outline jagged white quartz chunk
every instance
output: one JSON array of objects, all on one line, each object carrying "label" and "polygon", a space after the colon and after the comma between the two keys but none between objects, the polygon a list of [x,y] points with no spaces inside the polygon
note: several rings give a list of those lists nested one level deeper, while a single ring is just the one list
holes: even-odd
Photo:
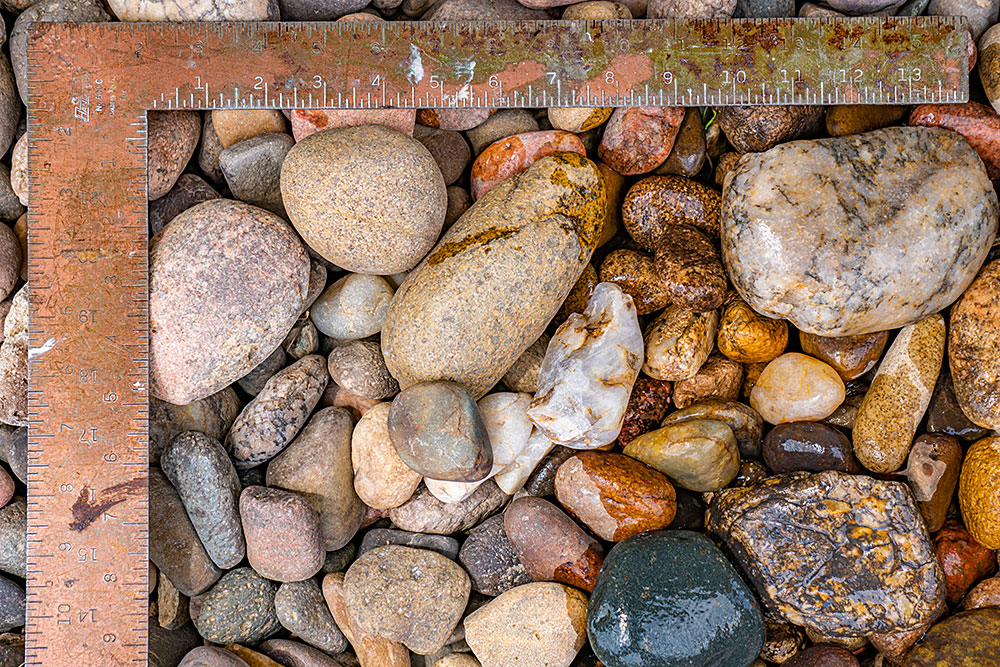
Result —
[{"label": "jagged white quartz chunk", "polygon": [[556,443],[578,449],[593,449],[610,443],[618,436],[629,397],[643,360],[643,340],[633,300],[614,283],[602,282],[596,286],[583,314],[573,313],[558,329],[549,344],[539,372],[539,388],[528,410],[528,415],[540,431]]}]

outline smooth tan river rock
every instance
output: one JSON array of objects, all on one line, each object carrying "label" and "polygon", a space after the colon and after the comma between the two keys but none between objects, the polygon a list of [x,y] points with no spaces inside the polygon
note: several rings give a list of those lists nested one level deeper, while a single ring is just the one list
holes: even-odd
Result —
[{"label": "smooth tan river rock", "polygon": [[722,255],[732,282],[743,298],[760,314],[788,319],[800,330],[826,336],[852,335],[906,326],[951,304],[966,290],[984,261],[997,229],[998,201],[981,159],[959,134],[935,128],[895,127],[847,137],[785,143],[765,152],[743,156],[725,182],[722,222]]},{"label": "smooth tan river rock", "polygon": [[382,331],[383,352],[388,369],[404,389],[420,381],[450,380],[463,384],[474,397],[480,397],[501,378],[527,347],[537,340],[574,285],[598,241],[605,212],[605,181],[594,163],[576,153],[561,153],[543,159],[492,188],[445,233],[439,242],[399,288],[391,302]]}]

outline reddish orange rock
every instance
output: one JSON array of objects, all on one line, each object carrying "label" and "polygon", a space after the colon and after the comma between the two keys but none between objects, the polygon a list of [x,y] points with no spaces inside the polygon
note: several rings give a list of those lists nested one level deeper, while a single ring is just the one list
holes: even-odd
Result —
[{"label": "reddish orange rock", "polygon": [[560,465],[555,480],[556,499],[572,514],[601,538],[610,541],[619,541],[645,531],[664,528],[672,521],[676,511],[676,496],[673,486],[663,474],[629,457],[616,453],[597,451],[582,451]]},{"label": "reddish orange rock", "polygon": [[518,134],[496,141],[483,150],[473,163],[470,176],[472,199],[478,199],[498,183],[515,174],[524,171],[536,161],[542,158],[558,152],[572,152],[586,156],[586,150],[582,141],[575,134],[561,130],[547,130]]},{"label": "reddish orange rock", "polygon": [[554,581],[574,586],[592,593],[604,556],[603,548],[565,513],[552,503],[537,497],[525,496],[512,502],[504,515],[504,529],[515,552],[534,581]]},{"label": "reddish orange rock", "polygon": [[617,172],[624,175],[634,175],[648,173],[664,162],[669,156],[684,119],[685,109],[681,107],[623,107],[615,110],[606,126],[598,152],[601,159]]},{"label": "reddish orange rock", "polygon": [[914,107],[909,120],[910,125],[941,127],[951,130],[963,136],[985,164],[989,178],[994,181],[1000,180],[1000,117],[992,107],[975,101],[971,101],[961,104],[925,104]]},{"label": "reddish orange rock", "polygon": [[670,405],[671,385],[670,381],[656,380],[641,374],[634,385],[623,418],[623,424],[617,443],[623,447],[637,437],[658,428],[660,423],[666,415]]},{"label": "reddish orange rock", "polygon": [[979,544],[959,522],[950,519],[934,536],[934,548],[943,567],[946,591],[946,598],[949,604],[956,604],[974,584],[992,574],[996,567],[995,552]]},{"label": "reddish orange rock", "polygon": [[412,109],[346,109],[342,110],[330,109],[295,109],[290,112],[293,137],[297,142],[316,132],[330,128],[363,125],[380,125],[391,128],[412,136],[415,124],[416,111]]}]

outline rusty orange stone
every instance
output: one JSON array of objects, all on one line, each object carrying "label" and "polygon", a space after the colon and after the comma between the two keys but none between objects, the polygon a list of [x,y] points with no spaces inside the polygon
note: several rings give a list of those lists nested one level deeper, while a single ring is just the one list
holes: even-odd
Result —
[{"label": "rusty orange stone", "polygon": [[615,110],[607,124],[598,151],[600,158],[621,175],[635,175],[647,173],[659,166],[669,157],[685,116],[685,109],[681,107],[623,107]]},{"label": "rusty orange stone", "polygon": [[604,540],[619,541],[642,532],[668,527],[676,512],[676,496],[673,486],[663,474],[629,457],[616,453],[597,451],[583,451],[570,458],[560,466],[555,479],[556,498],[568,511]]},{"label": "rusty orange stone", "polygon": [[995,552],[979,544],[967,530],[958,521],[950,520],[934,536],[934,548],[943,567],[947,600],[949,604],[956,604],[974,584],[992,574],[996,568],[996,559]]},{"label": "rusty orange stone", "polygon": [[498,183],[515,174],[526,170],[537,160],[558,152],[572,152],[586,156],[586,150],[583,143],[575,134],[561,130],[546,130],[519,134],[498,140],[482,151],[473,163],[470,176],[472,199],[478,199]]},{"label": "rusty orange stone", "polygon": [[567,584],[592,592],[604,557],[604,551],[599,542],[589,535],[571,518],[555,505],[541,498],[526,496],[512,501],[504,515],[504,530],[518,558],[535,581],[553,581]]},{"label": "rusty orange stone", "polygon": [[1000,117],[991,106],[973,101],[960,104],[925,104],[914,107],[909,120],[910,125],[939,127],[951,130],[963,136],[985,164],[988,176],[993,181],[1000,180]]}]

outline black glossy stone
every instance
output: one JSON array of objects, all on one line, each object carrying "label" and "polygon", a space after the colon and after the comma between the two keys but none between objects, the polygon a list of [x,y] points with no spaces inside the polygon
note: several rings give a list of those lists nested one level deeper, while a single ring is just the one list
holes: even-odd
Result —
[{"label": "black glossy stone", "polygon": [[769,468],[775,473],[795,472],[799,471],[812,472],[819,472],[830,470],[853,473],[860,471],[860,465],[855,457],[851,441],[839,430],[826,424],[810,422],[791,422],[775,426],[766,436],[763,443],[763,457]]},{"label": "black glossy stone", "polygon": [[764,626],[762,614],[751,591],[720,550],[704,535],[686,531],[651,531],[629,538],[617,544],[606,557],[588,606],[587,628],[591,646],[599,660],[608,667],[687,667],[695,665],[725,665],[729,667],[746,667],[756,659],[764,643]]}]

